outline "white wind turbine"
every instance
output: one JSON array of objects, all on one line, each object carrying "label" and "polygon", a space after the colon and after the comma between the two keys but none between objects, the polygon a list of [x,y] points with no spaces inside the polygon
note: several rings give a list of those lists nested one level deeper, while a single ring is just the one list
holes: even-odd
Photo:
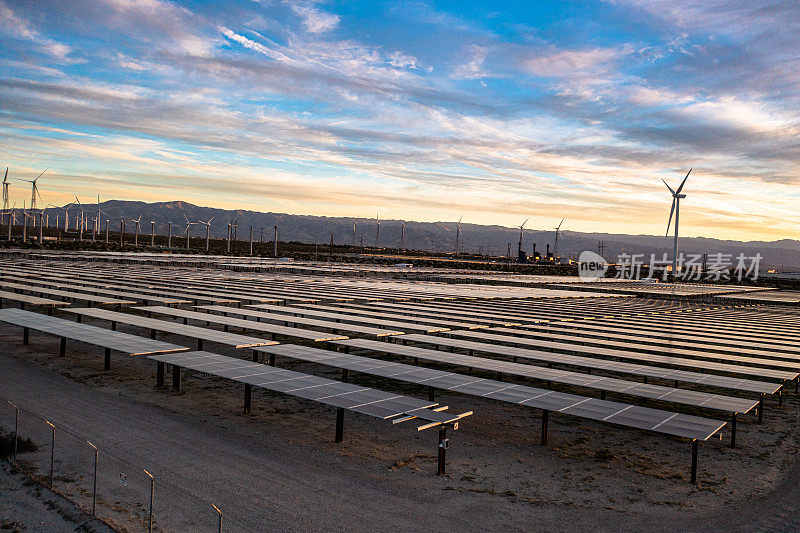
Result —
[{"label": "white wind turbine", "polygon": [[[202,224],[206,226],[206,242],[205,249],[207,253],[209,250],[210,233],[211,221],[214,219],[213,215],[207,222],[199,221]],[[188,223],[188,218],[187,221]]]},{"label": "white wind turbine", "polygon": [[84,211],[82,205],[77,196],[75,196],[76,201],[80,210],[80,219],[76,218],[76,228],[79,234],[79,241],[82,241],[83,234],[83,230],[84,226],[83,225]]},{"label": "white wind turbine", "polygon": [[135,238],[134,242],[135,246],[138,246],[138,237],[140,230],[140,222],[143,215],[141,213],[139,217],[139,218],[132,221],[135,223]]},{"label": "white wind turbine", "polygon": [[672,268],[673,276],[677,275],[678,242],[679,220],[679,205],[680,199],[685,198],[686,194],[680,194],[692,170],[691,167],[685,177],[677,189],[673,190],[662,178],[662,181],[669,190],[672,196],[673,200],[665,236],[667,239],[673,214],[675,215],[674,238],[674,244]]},{"label": "white wind turbine", "polygon": [[186,219],[186,223],[187,223],[185,231],[186,237],[186,250],[190,250],[190,235],[189,231],[191,226],[199,223],[194,223],[189,221],[188,217],[184,214],[184,218]]},{"label": "white wind turbine", "polygon": [[463,219],[463,214],[459,219],[456,229],[456,237],[455,250],[455,254],[459,254],[460,244],[460,237],[461,233],[460,226],[461,222]]},{"label": "white wind turbine", "polygon": [[555,236],[554,251],[554,257],[557,262],[558,258],[558,244],[560,233],[560,229],[565,219],[563,217],[562,219],[556,228],[554,228],[556,232]]},{"label": "white wind turbine", "polygon": [[[518,257],[521,257],[521,253],[523,248],[523,229],[526,224],[529,220],[530,217],[529,217],[525,219],[525,220],[520,226],[519,228],[520,230],[518,246]],[[509,247],[510,249],[510,244]]]}]

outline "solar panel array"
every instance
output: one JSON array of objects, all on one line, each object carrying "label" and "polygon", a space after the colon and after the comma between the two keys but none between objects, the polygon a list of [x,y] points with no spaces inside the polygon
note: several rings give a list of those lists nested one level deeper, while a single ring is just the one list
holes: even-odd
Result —
[{"label": "solar panel array", "polygon": [[[164,316],[163,320],[103,309],[66,309],[71,314],[262,352],[447,390],[695,440],[705,440],[721,431],[724,421],[636,405],[639,401],[656,400],[681,407],[733,414],[763,411],[763,395],[780,394],[786,381],[800,382],[800,317],[770,309],[720,303],[723,294],[738,291],[739,301],[782,299],[777,291],[743,293],[744,288],[731,286],[643,284],[620,282],[584,286],[571,282],[557,290],[542,288],[549,283],[571,281],[518,277],[518,286],[406,281],[397,269],[338,265],[329,268],[311,264],[281,265],[218,258],[80,253],[66,254],[73,262],[59,261],[66,256],[34,251],[29,259],[12,258],[0,266],[0,285],[19,302],[52,297],[119,306],[143,302],[197,307],[193,310],[156,304],[131,310]],[[360,397],[353,385],[205,352],[194,352],[152,359],[207,373],[380,417],[403,418],[414,408],[432,412],[435,420],[456,420],[430,410],[431,404],[420,399],[401,406],[377,390],[377,402],[335,403]],[[60,319],[33,318],[16,309],[3,309],[5,322],[123,351],[159,341]],[[357,356],[293,344],[281,345],[265,337],[279,335],[291,342],[328,342],[362,351]],[[543,388],[479,378],[459,370],[467,367],[547,384]],[[380,360],[376,353],[454,367],[447,371]],[[622,395],[631,404],[585,396],[586,390]],[[477,273],[467,276],[477,281],[510,281],[505,274]],[[445,271],[418,272],[420,278],[460,281]],[[669,298],[660,299],[610,295],[619,292]],[[232,326],[254,335],[227,332]]]},{"label": "solar panel array", "polygon": [[446,424],[458,421],[471,413],[451,414],[430,409],[439,404],[311,375],[202,351],[194,351],[177,354],[169,354],[149,356],[152,360],[185,368],[261,388],[283,393],[386,420],[403,416],[417,418],[439,424]]},{"label": "solar panel array", "polygon": [[31,329],[52,335],[106,348],[131,355],[144,355],[171,352],[185,351],[189,348],[169,343],[141,337],[94,326],[79,323],[59,318],[13,308],[0,309],[0,321],[22,327]]}]

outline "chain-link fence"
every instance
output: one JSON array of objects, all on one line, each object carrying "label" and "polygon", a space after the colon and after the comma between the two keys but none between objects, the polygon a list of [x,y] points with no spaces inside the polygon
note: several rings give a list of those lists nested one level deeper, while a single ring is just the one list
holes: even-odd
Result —
[{"label": "chain-link fence", "polygon": [[166,479],[166,474],[155,475],[125,459],[125,449],[108,450],[98,447],[86,436],[48,420],[45,416],[23,409],[6,399],[0,399],[0,456],[25,475],[70,500],[86,514],[95,516],[116,530],[133,532],[150,531],[223,531],[247,531],[263,529],[239,517],[227,515],[211,502]]}]

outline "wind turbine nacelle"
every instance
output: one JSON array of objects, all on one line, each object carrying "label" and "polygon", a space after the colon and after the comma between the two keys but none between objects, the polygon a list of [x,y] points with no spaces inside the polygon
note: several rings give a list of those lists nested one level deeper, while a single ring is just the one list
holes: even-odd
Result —
[{"label": "wind turbine nacelle", "polygon": [[686,194],[680,194],[676,196],[676,198],[681,199],[686,198]]}]

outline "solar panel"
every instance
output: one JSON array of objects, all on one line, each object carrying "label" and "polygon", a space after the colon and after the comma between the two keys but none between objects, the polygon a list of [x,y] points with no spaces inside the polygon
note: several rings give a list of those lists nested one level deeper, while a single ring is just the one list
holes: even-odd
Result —
[{"label": "solar panel", "polygon": [[394,330],[377,328],[366,326],[296,316],[266,311],[260,311],[215,305],[210,305],[206,306],[197,306],[197,308],[212,312],[216,312],[246,317],[252,317],[258,320],[262,319],[277,322],[283,322],[287,324],[301,324],[339,331],[343,331],[378,337],[383,337],[402,334],[405,332]]},{"label": "solar panel", "polygon": [[[563,413],[594,420],[605,421],[692,439],[706,440],[725,426],[724,422],[655,409],[647,408],[521,385],[517,385],[432,369],[424,369],[399,363],[371,360],[379,365],[367,370],[360,370],[371,374],[498,400]],[[310,361],[355,371],[358,365],[365,362],[363,357],[302,346],[282,345],[273,347],[257,348],[259,352],[274,354],[296,359]],[[675,417],[695,426],[691,427],[662,426],[666,421]],[[628,424],[622,415],[622,411],[631,411],[627,416],[632,420]],[[336,344],[359,343],[359,341],[340,341]],[[387,344],[373,341],[364,341],[371,344]],[[642,420],[648,420],[650,425],[643,425]]]},{"label": "solar panel", "polygon": [[262,388],[312,400],[325,404],[384,419],[412,416],[419,419],[442,424],[453,423],[472,413],[449,414],[431,410],[436,403],[301,373],[206,352],[187,352],[183,354],[170,354],[151,356],[152,360],[238,381]]},{"label": "solar panel", "polygon": [[[741,354],[743,350],[729,350],[729,353],[722,354],[716,351],[700,350],[678,346],[674,342],[664,346],[648,343],[647,339],[643,339],[634,335],[605,335],[602,339],[588,337],[574,334],[563,329],[558,330],[538,331],[509,328],[495,328],[486,332],[520,337],[531,338],[620,349],[626,351],[635,351],[670,355],[690,358],[707,359],[728,362],[735,362],[747,365],[795,369],[800,369],[800,355],[785,354],[781,355],[774,355],[770,358],[735,355]],[[696,343],[685,343],[693,348]],[[453,335],[460,335],[456,330]],[[776,360],[779,358],[787,361]]]},{"label": "solar panel", "polygon": [[800,376],[800,372],[776,370],[767,368],[759,368],[743,365],[718,363],[712,361],[688,359],[654,354],[558,342],[524,338],[474,331],[459,331],[451,333],[460,337],[467,337],[480,340],[535,348],[560,352],[574,353],[651,363],[661,364],[694,369],[712,370],[728,373],[756,377],[762,379],[773,379],[790,381]]},{"label": "solar panel", "polygon": [[410,334],[397,338],[404,341],[425,343],[440,346],[445,346],[527,360],[587,368],[683,382],[765,394],[774,394],[780,390],[780,384],[682,370],[616,361],[524,348],[426,335]]},{"label": "solar panel", "polygon": [[167,352],[174,352],[187,351],[185,347],[89,325],[76,323],[72,321],[13,308],[0,309],[0,321],[46,333],[132,355],[143,355]]},{"label": "solar panel", "polygon": [[50,299],[0,290],[0,306],[3,300],[10,300],[22,303],[36,306],[53,307],[58,307],[71,305],[69,303]]},{"label": "solar panel", "polygon": [[[309,340],[316,342],[321,342],[345,339],[349,337],[335,334],[326,334],[312,330],[277,325],[212,314],[158,306],[148,306],[146,307],[135,307],[135,309],[147,312],[219,324],[284,336]],[[235,309],[223,307],[225,310],[233,312]]]},{"label": "solar panel", "polygon": [[179,323],[143,317],[130,314],[95,308],[71,308],[64,311],[80,315],[158,331],[172,333],[178,335],[195,339],[223,344],[237,348],[246,348],[269,345],[278,343],[273,341],[194,326],[184,325]]},{"label": "solar panel", "polygon": [[339,320],[346,322],[367,324],[392,328],[396,328],[405,331],[415,331],[427,333],[446,331],[448,328],[391,320],[380,319],[342,313],[338,313],[293,307],[269,305],[269,304],[248,305],[248,307],[258,309],[264,309],[286,314],[295,314],[303,316],[309,316]]},{"label": "solar panel", "polygon": [[89,302],[104,305],[126,305],[135,304],[136,301],[111,298],[70,291],[65,291],[54,289],[50,289],[42,287],[37,287],[25,284],[0,281],[0,287],[23,290],[37,294],[42,294],[60,297],[68,299]]}]

